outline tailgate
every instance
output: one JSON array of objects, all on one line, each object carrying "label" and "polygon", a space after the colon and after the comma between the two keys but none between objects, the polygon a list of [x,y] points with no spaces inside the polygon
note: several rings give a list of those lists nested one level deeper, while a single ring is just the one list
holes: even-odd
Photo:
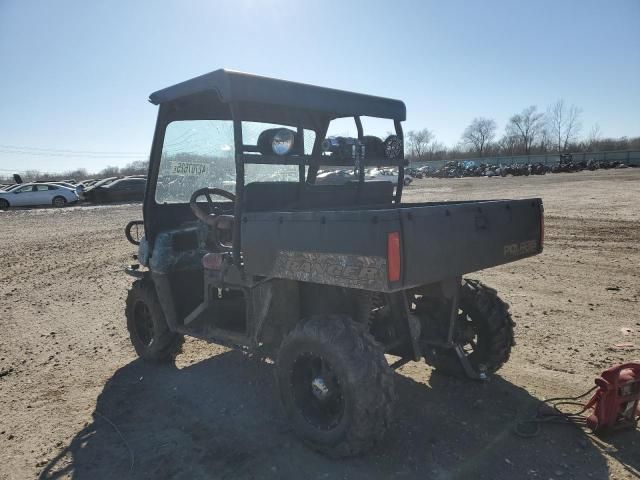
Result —
[{"label": "tailgate", "polygon": [[542,199],[483,201],[402,207],[402,283],[404,288],[420,285],[510,262],[542,252],[543,230],[543,214]]}]

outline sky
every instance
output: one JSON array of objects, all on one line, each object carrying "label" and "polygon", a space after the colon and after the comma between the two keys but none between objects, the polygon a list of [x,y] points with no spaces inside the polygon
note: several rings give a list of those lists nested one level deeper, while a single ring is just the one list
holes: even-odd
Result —
[{"label": "sky", "polygon": [[405,130],[428,128],[446,145],[454,145],[475,116],[495,118],[501,135],[510,116],[533,104],[542,110],[560,98],[581,108],[585,134],[597,122],[604,136],[640,136],[640,0],[550,0],[418,1],[212,0],[172,1],[0,0],[0,175],[29,169],[56,172],[83,167],[92,172],[111,164],[119,166],[148,157],[157,108],[147,101],[150,92],[222,67],[296,81],[400,99],[408,106]]}]

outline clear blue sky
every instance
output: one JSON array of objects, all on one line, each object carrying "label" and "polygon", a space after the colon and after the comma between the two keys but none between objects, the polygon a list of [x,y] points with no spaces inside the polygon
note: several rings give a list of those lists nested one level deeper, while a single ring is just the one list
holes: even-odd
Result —
[{"label": "clear blue sky", "polygon": [[[53,172],[82,166],[93,172],[107,165],[122,165],[148,154],[157,109],[146,101],[150,92],[220,67],[402,99],[408,106],[407,130],[429,127],[444,144],[456,144],[464,127],[477,115],[496,119],[501,134],[509,116],[533,103],[543,109],[558,98],[582,107],[585,132],[597,122],[606,136],[640,135],[640,0],[432,1],[378,1],[226,0],[174,1],[0,0],[0,144],[41,149],[38,156],[0,152],[0,172],[33,168]],[[98,152],[128,152],[124,155],[67,156],[47,154],[51,149]]]}]

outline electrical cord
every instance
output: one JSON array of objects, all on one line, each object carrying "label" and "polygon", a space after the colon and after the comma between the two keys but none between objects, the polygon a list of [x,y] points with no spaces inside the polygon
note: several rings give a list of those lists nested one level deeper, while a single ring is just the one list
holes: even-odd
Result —
[{"label": "electrical cord", "polygon": [[[596,386],[582,394],[574,397],[556,397],[543,400],[537,407],[535,416],[527,420],[522,420],[515,425],[513,430],[516,435],[525,438],[531,438],[537,436],[540,430],[540,424],[546,423],[561,424],[568,424],[582,427],[586,427],[586,419],[583,414],[589,407],[585,404],[577,401],[587,396],[600,387]],[[560,410],[560,406],[571,406],[580,407],[580,410],[576,412],[568,412]],[[547,412],[542,411],[544,407],[553,409]],[[532,429],[526,429],[525,426],[532,426]]]}]

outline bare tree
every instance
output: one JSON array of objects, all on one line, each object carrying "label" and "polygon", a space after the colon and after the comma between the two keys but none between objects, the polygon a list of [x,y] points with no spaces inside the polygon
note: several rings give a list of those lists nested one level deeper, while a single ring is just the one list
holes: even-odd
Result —
[{"label": "bare tree", "polygon": [[558,152],[565,151],[571,141],[576,140],[582,126],[580,121],[581,109],[574,105],[567,107],[563,99],[560,99],[548,108],[547,113],[547,122],[550,132],[557,141],[556,146]]},{"label": "bare tree", "polygon": [[544,127],[544,114],[537,112],[537,106],[531,106],[524,109],[522,112],[511,117],[506,127],[506,132],[507,136],[516,136],[519,140],[526,154],[529,154],[532,146]]},{"label": "bare tree", "polygon": [[476,117],[469,126],[467,126],[462,135],[462,139],[463,143],[470,146],[482,157],[486,146],[494,139],[497,126],[494,120],[481,117]]},{"label": "bare tree", "polygon": [[428,160],[430,161],[438,159],[439,156],[443,156],[446,152],[446,148],[444,144],[440,142],[438,142],[434,139],[428,146]]},{"label": "bare tree", "polygon": [[428,147],[434,136],[432,132],[426,128],[419,130],[415,130],[409,131],[406,135],[407,146],[413,159],[422,160],[428,150]]},{"label": "bare tree", "polygon": [[107,166],[99,172],[99,176],[103,177],[107,177],[118,176],[120,172],[120,171],[119,167],[115,166]]},{"label": "bare tree", "polygon": [[587,140],[587,148],[592,151],[598,144],[602,140],[602,135],[601,130],[599,124],[595,124],[591,129],[588,135]]},{"label": "bare tree", "polygon": [[501,154],[512,155],[516,153],[518,147],[519,141],[519,136],[506,134],[498,141],[498,146]]},{"label": "bare tree", "polygon": [[23,175],[21,175],[23,181],[27,182],[32,181],[41,180],[43,175],[39,170],[31,169],[33,170],[29,170],[25,171]]},{"label": "bare tree", "polygon": [[124,167],[120,167],[119,173],[122,175],[146,174],[148,169],[148,161],[144,160],[140,160],[138,161],[134,161],[128,164]]}]

